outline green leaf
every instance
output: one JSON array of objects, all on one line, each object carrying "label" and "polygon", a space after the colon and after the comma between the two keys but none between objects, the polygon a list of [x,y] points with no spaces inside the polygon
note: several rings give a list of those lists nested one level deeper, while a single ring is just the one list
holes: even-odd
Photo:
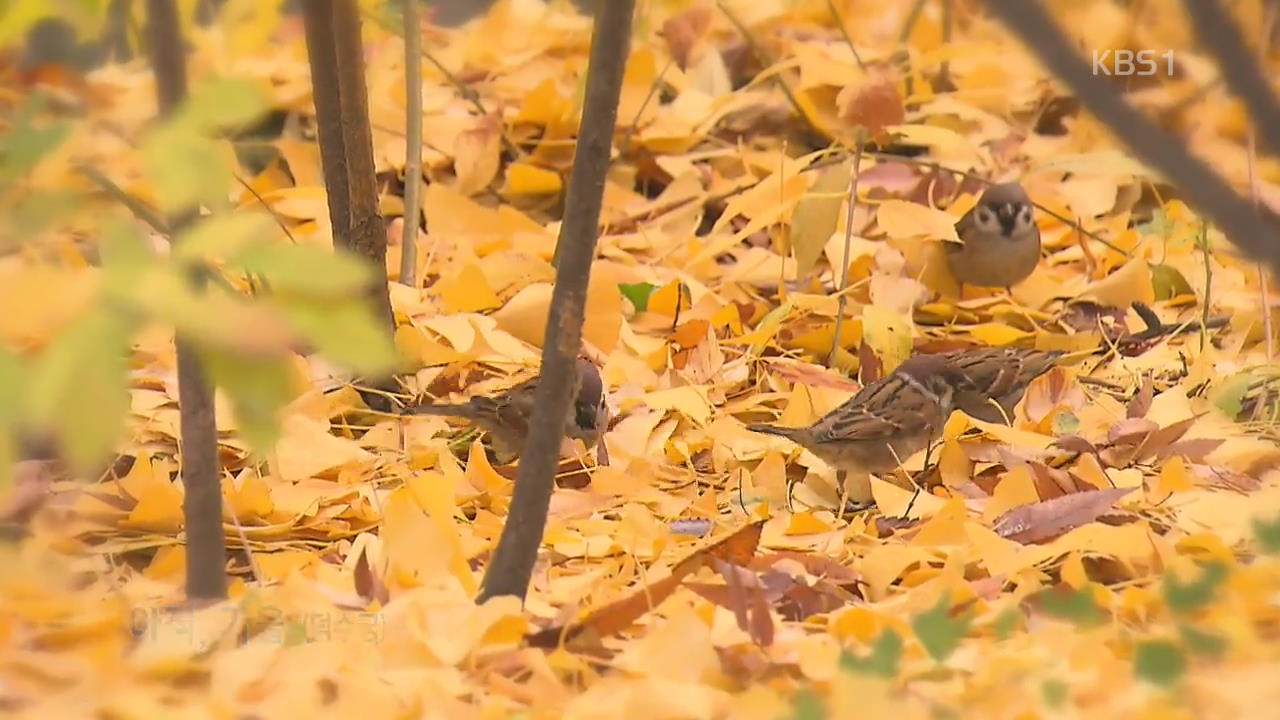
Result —
[{"label": "green leaf", "polygon": [[971,618],[964,616],[951,618],[949,595],[944,593],[933,608],[915,617],[912,622],[912,627],[922,645],[935,661],[942,662],[955,650],[966,633],[971,622]]},{"label": "green leaf", "polygon": [[1094,601],[1092,594],[1084,589],[1079,590],[1065,586],[1061,586],[1041,592],[1037,595],[1044,613],[1084,625],[1091,625],[1102,621],[1105,617]]},{"label": "green leaf", "polygon": [[1157,264],[1150,267],[1152,283],[1157,300],[1167,300],[1177,296],[1194,294],[1194,291],[1182,273],[1172,266],[1164,264]]},{"label": "green leaf", "polygon": [[0,426],[16,426],[23,417],[25,405],[25,391],[28,380],[28,373],[22,358],[11,352],[4,345],[0,344]]},{"label": "green leaf", "polygon": [[43,110],[46,100],[42,95],[36,94],[26,101],[15,121],[15,126],[0,136],[0,183],[8,183],[35,167],[39,162],[62,143],[70,133],[71,125],[66,122],[37,122],[34,116]]},{"label": "green leaf", "polygon": [[13,235],[0,239],[0,248],[10,243],[16,244],[45,232],[55,223],[63,220],[84,204],[84,196],[78,192],[50,189],[46,188],[37,193],[25,195],[15,205],[2,209],[8,216],[8,227]]},{"label": "green leaf", "polygon": [[1246,371],[1229,376],[1219,383],[1215,384],[1210,394],[1211,400],[1216,407],[1233,420],[1237,419],[1243,411],[1243,400],[1255,380],[1253,374]]},{"label": "green leaf", "polygon": [[[798,201],[791,218],[789,235],[792,254],[796,260],[796,277],[805,277],[812,269],[835,231],[841,208],[845,201],[849,185],[852,161],[846,160],[822,170],[807,193]],[[843,268],[834,268],[835,276],[839,278]]]},{"label": "green leaf", "polygon": [[211,132],[230,127],[244,125],[262,116],[268,108],[267,100],[256,84],[247,80],[234,78],[216,78],[208,81],[195,88],[188,98],[180,113],[180,121],[196,131]]},{"label": "green leaf", "polygon": [[1272,555],[1280,554],[1280,516],[1270,523],[1259,518],[1254,518],[1253,523],[1254,532],[1261,549],[1265,554]]},{"label": "green leaf", "polygon": [[134,227],[122,221],[113,220],[104,229],[100,249],[104,288],[107,295],[114,299],[124,299],[132,295],[147,272],[159,266],[160,259]]},{"label": "green leaf", "polygon": [[173,257],[182,263],[221,261],[229,260],[246,249],[273,236],[274,220],[264,212],[252,210],[214,215],[203,219],[176,237],[173,243]]},{"label": "green leaf", "polygon": [[1052,424],[1052,432],[1057,436],[1071,435],[1076,433],[1079,429],[1081,424],[1078,416],[1067,410],[1055,414]]},{"label": "green leaf", "polygon": [[618,286],[621,293],[633,306],[637,312],[643,312],[647,310],[647,306],[651,295],[657,290],[659,286],[644,282],[639,283],[619,283]]},{"label": "green leaf", "polygon": [[1011,607],[1005,609],[996,617],[993,628],[996,640],[1004,640],[1012,637],[1024,615],[1017,608]]},{"label": "green leaf", "polygon": [[73,322],[45,349],[35,366],[29,390],[30,406],[34,420],[39,424],[51,427],[56,431],[63,454],[77,471],[87,472],[109,452],[120,437],[124,416],[129,408],[127,377],[129,342],[133,324],[123,315],[107,307],[97,306]]},{"label": "green leaf", "polygon": [[904,645],[902,637],[895,630],[887,629],[879,635],[872,647],[871,653],[865,658],[858,657],[847,651],[842,652],[840,659],[841,668],[849,671],[891,678],[896,676]]},{"label": "green leaf", "polygon": [[1047,706],[1051,709],[1055,710],[1061,708],[1069,697],[1069,688],[1067,684],[1059,679],[1051,678],[1045,680],[1042,684],[1041,690]]},{"label": "green leaf", "polygon": [[22,359],[8,350],[4,345],[0,344],[0,494],[7,491],[12,481],[12,473],[7,470],[13,466],[15,458],[15,433],[23,418],[25,410],[25,391],[28,373]]},{"label": "green leaf", "polygon": [[1134,669],[1137,677],[1157,685],[1166,686],[1173,684],[1185,673],[1187,661],[1181,648],[1171,642],[1158,640],[1138,643],[1135,648],[1134,661]]},{"label": "green leaf", "polygon": [[259,245],[247,248],[234,259],[231,264],[265,278],[273,293],[302,295],[315,299],[342,299],[353,301],[373,279],[374,273],[369,263],[348,253],[337,252],[315,245],[292,245],[275,243]]},{"label": "green leaf", "polygon": [[1162,208],[1156,208],[1152,213],[1151,219],[1147,222],[1136,225],[1135,229],[1141,236],[1152,235],[1163,238],[1167,238],[1171,236],[1176,228],[1176,224]]},{"label": "green leaf", "polygon": [[1208,632],[1198,629],[1189,624],[1180,623],[1178,627],[1182,641],[1192,653],[1215,659],[1221,657],[1225,652],[1229,644],[1228,639],[1221,634]]},{"label": "green leaf", "polygon": [[799,691],[792,696],[790,720],[824,720],[828,717],[826,704],[822,698],[811,690],[806,688]]},{"label": "green leaf", "polygon": [[101,33],[102,21],[105,15],[108,0],[65,0],[56,3],[49,0],[9,0],[0,4],[0,46],[8,47],[21,42],[26,34],[36,23],[45,18],[52,17],[68,23],[76,30],[78,39],[97,38]]},{"label": "green leaf", "polygon": [[354,299],[339,303],[317,303],[294,299],[273,298],[272,303],[279,307],[292,326],[328,360],[362,374],[373,375],[393,369],[397,363],[398,357],[387,327],[380,322],[363,299]]},{"label": "green leaf", "polygon": [[1229,571],[1225,564],[1213,563],[1204,566],[1201,576],[1197,579],[1184,584],[1171,574],[1165,574],[1162,588],[1164,598],[1171,612],[1175,614],[1186,614],[1206,606],[1213,600],[1219,588],[1227,578]]},{"label": "green leaf", "polygon": [[162,211],[175,212],[200,204],[215,206],[225,201],[233,176],[227,157],[220,151],[216,142],[184,123],[170,121],[150,134],[143,143],[141,150],[144,166]]},{"label": "green leaf", "polygon": [[279,436],[279,415],[281,410],[293,397],[289,359],[254,359],[206,348],[200,353],[210,376],[232,401],[239,430],[253,449],[262,455],[270,452]]}]

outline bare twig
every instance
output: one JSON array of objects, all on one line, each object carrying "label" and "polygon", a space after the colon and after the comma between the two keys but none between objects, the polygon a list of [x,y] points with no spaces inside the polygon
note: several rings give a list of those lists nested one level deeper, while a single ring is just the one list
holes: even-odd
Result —
[{"label": "bare twig", "polygon": [[[953,17],[953,0],[941,0],[942,6],[942,42],[944,46],[949,46],[952,40],[954,18]],[[950,66],[949,59],[944,59],[941,64],[937,78],[938,87],[954,89],[950,76]]]},{"label": "bare twig", "polygon": [[[767,66],[773,64],[773,60],[770,56],[756,41],[749,28],[731,11],[723,0],[717,0],[717,6],[737,29],[752,52],[761,63]],[[780,73],[772,76],[776,85],[783,93],[797,117],[809,127],[812,132],[823,138],[830,138],[830,133],[817,126],[805,111]]]},{"label": "bare twig", "polygon": [[1212,277],[1212,260],[1209,243],[1207,223],[1201,220],[1198,242],[1202,254],[1205,270],[1205,281],[1202,306],[1202,316],[1200,334],[1200,350],[1204,349],[1208,342],[1207,333],[1211,301]]},{"label": "bare twig", "polygon": [[623,151],[630,149],[633,136],[638,126],[641,117],[653,98],[657,96],[659,90],[662,86],[664,78],[667,72],[674,63],[674,58],[668,58],[667,62],[651,84],[647,93],[631,122],[626,129],[619,145]]},{"label": "bare twig", "polygon": [[857,206],[857,192],[863,149],[866,139],[866,128],[858,127],[855,141],[855,151],[851,171],[844,239],[842,263],[838,301],[832,346],[828,360],[828,366],[835,367],[836,362],[841,343],[841,334],[848,294],[844,292],[848,288],[851,242],[853,231],[854,216]]},{"label": "bare twig", "polygon": [[291,243],[297,244],[297,240],[293,235],[282,217],[262,196],[252,185],[237,173],[233,175],[241,186],[254,197],[258,204],[272,216],[276,223]]},{"label": "bare twig", "polygon": [[828,9],[832,16],[835,23],[847,45],[848,45],[859,68],[865,72],[867,67],[857,50],[855,45],[835,4],[834,0],[827,0]]},{"label": "bare twig", "polygon": [[591,265],[594,258],[599,220],[624,68],[630,42],[634,0],[614,0],[601,4],[595,18],[586,80],[585,99],[564,217],[558,243],[557,274],[544,339],[541,370],[534,408],[507,521],[486,572],[478,603],[499,595],[526,596],[545,526],[564,429],[560,420],[569,412]]},{"label": "bare twig", "polygon": [[[1265,268],[1258,264],[1256,271],[1260,295],[1266,357],[1269,362],[1275,357],[1275,343],[1271,304],[1269,299],[1268,278]],[[1257,145],[1255,124],[1251,122],[1247,134],[1247,164],[1250,198],[1255,214],[1260,212],[1258,180],[1256,176]],[[1277,19],[1280,15],[1280,0],[1272,0],[1267,7],[1259,43],[1259,62],[1265,64],[1271,37]]]},{"label": "bare twig", "polygon": [[1217,0],[1183,0],[1184,8],[1202,44],[1207,48],[1217,61],[1221,75],[1232,92],[1240,97],[1249,111],[1254,127],[1258,128],[1264,143],[1274,153],[1280,154],[1280,104],[1262,67],[1250,54],[1249,44]]},{"label": "bare twig", "polygon": [[406,127],[407,131],[406,148],[404,206],[400,271],[400,283],[416,288],[416,253],[420,211],[420,190],[422,183],[422,114],[421,31],[419,15],[419,0],[404,0],[405,85],[406,89]]},{"label": "bare twig", "polygon": [[1262,218],[1253,214],[1248,202],[1237,194],[1204,162],[1185,151],[1183,143],[1150,121],[1126,102],[1119,91],[1104,79],[1093,75],[1089,66],[1049,17],[1043,5],[1022,0],[985,0],[988,7],[1027,44],[1050,71],[1054,72],[1111,131],[1128,146],[1137,158],[1161,173],[1177,186],[1195,191],[1187,194],[1188,200],[1210,217],[1241,250],[1254,259],[1268,263],[1275,270],[1280,271],[1280,244],[1273,239],[1280,234],[1280,223],[1272,215]]},{"label": "bare twig", "polygon": [[76,170],[110,197],[126,207],[133,215],[144,222],[156,232],[167,237],[170,235],[170,229],[167,222],[151,208],[119,187],[115,182],[95,168],[86,164],[77,164]]}]

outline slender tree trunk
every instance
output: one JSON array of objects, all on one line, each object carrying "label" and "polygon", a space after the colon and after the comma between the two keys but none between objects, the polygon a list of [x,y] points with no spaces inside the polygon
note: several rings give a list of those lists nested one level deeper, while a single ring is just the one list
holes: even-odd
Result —
[{"label": "slender tree trunk", "polygon": [[422,185],[422,146],[421,35],[419,4],[418,0],[404,0],[405,85],[406,89],[406,153],[402,253],[400,267],[400,283],[416,288],[416,245],[420,215],[420,189]]},{"label": "slender tree trunk", "polygon": [[563,435],[563,419],[570,408],[576,357],[581,349],[581,333],[589,276],[595,252],[599,221],[622,80],[630,39],[634,0],[610,0],[602,4],[595,17],[587,74],[584,106],[557,253],[556,279],[543,346],[542,362],[534,412],[522,454],[509,515],[487,571],[478,601],[501,595],[526,596],[545,527]]},{"label": "slender tree trunk", "polygon": [[[379,208],[364,69],[360,16],[356,0],[303,0],[302,5],[306,42],[311,72],[322,166],[335,248],[356,254],[371,264],[376,271],[366,293],[380,320],[392,334],[395,329],[386,278],[386,227]],[[374,393],[361,393],[367,403],[376,410],[387,410],[391,407],[385,396]],[[396,387],[393,380],[384,377],[372,383],[379,389],[391,392]]]},{"label": "slender tree trunk", "polygon": [[[188,598],[218,599],[227,597],[225,538],[223,534],[221,492],[218,472],[216,430],[213,391],[197,351],[183,337],[175,338],[177,356],[181,436],[181,471],[184,487],[184,517],[186,537],[186,589]],[[149,52],[155,76],[160,116],[170,115],[187,95],[186,63],[177,9],[173,0],[147,0]],[[168,221],[175,237],[194,215],[187,213]],[[191,281],[199,284],[201,278],[193,276]]]}]

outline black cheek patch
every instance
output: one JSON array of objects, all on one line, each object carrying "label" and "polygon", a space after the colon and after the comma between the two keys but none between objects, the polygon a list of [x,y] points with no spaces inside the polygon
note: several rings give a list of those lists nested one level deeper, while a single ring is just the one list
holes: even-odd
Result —
[{"label": "black cheek patch", "polygon": [[579,428],[588,429],[595,429],[596,421],[596,413],[594,408],[583,407],[579,406],[576,411],[575,416],[575,423]]}]

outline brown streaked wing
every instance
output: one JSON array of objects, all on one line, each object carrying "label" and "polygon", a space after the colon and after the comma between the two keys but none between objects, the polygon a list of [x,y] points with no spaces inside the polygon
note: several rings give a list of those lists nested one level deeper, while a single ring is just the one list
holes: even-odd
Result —
[{"label": "brown streaked wing", "polygon": [[811,427],[814,442],[833,442],[880,438],[901,432],[905,421],[917,423],[923,419],[932,400],[916,391],[901,375],[893,374],[866,387],[843,405],[829,413]]}]

